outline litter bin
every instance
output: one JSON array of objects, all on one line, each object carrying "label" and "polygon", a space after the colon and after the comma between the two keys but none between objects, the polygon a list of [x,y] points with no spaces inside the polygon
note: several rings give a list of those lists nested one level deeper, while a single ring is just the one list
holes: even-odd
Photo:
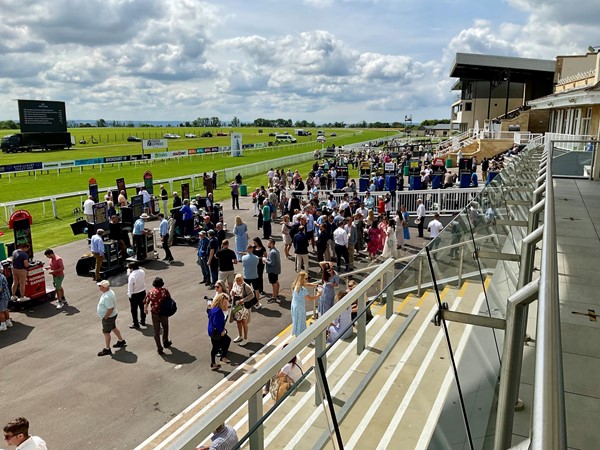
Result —
[{"label": "litter bin", "polygon": [[0,261],[2,261],[6,259],[7,257],[5,244],[0,242]]},{"label": "litter bin", "polygon": [[346,185],[346,178],[344,177],[337,177],[336,180],[336,189],[343,189]]},{"label": "litter bin", "polygon": [[240,195],[243,196],[247,196],[247,186],[245,184],[241,184],[239,187]]},{"label": "litter bin", "polygon": [[447,158],[449,159],[446,159],[445,163],[445,167],[448,168],[452,168],[453,163],[451,158]]},{"label": "litter bin", "polygon": [[369,179],[364,178],[360,178],[359,181],[359,192],[364,192],[368,190],[369,186]]},{"label": "litter bin", "polygon": [[406,164],[403,168],[403,175],[405,176],[409,176],[409,166],[407,165]]}]

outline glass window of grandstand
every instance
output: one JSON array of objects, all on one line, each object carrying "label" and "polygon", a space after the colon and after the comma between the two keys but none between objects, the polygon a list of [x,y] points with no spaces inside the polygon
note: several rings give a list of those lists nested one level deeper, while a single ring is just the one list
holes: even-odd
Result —
[{"label": "glass window of grandstand", "polygon": [[582,120],[581,134],[584,135],[589,135],[591,117],[592,115],[592,108],[587,108],[586,114],[584,118]]},{"label": "glass window of grandstand", "polygon": [[470,102],[466,102],[465,105],[465,111],[472,111],[472,103]]}]

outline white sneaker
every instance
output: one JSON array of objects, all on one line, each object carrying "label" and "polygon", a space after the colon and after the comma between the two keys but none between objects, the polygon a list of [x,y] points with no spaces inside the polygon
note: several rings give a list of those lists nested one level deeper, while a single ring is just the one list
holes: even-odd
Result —
[{"label": "white sneaker", "polygon": [[13,323],[12,323],[11,319],[7,319],[6,322],[6,327],[8,328],[13,327]]},{"label": "white sneaker", "polygon": [[16,295],[12,295],[10,299],[13,301],[16,301],[17,300],[17,296]]},{"label": "white sneaker", "polygon": [[65,304],[61,301],[60,300],[57,302],[56,309],[61,309],[63,308]]},{"label": "white sneaker", "polygon": [[29,297],[25,296],[23,297],[22,297],[18,300],[21,301],[27,301],[32,300]]},{"label": "white sneaker", "polygon": [[7,330],[7,326],[5,322],[1,322],[3,323],[0,323],[0,333],[1,331],[5,331]]},{"label": "white sneaker", "polygon": [[241,342],[244,339],[240,336],[236,337],[233,341],[235,343]]},{"label": "white sneaker", "polygon": [[247,340],[243,340],[243,338],[239,343],[240,346],[245,346],[247,344]]}]

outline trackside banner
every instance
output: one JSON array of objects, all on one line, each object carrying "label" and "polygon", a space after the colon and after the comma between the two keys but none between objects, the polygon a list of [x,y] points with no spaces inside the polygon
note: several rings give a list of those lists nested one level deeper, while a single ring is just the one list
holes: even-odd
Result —
[{"label": "trackside banner", "polygon": [[[231,151],[231,146],[221,146],[217,147],[191,148],[185,150],[167,151],[157,152],[145,154],[117,156],[112,156],[75,160],[48,162],[35,162],[19,164],[0,165],[0,173],[7,173],[37,170],[47,170],[103,164],[121,163],[146,160],[188,157],[214,153],[227,153]],[[168,148],[168,139],[150,139],[143,141],[143,145],[149,144],[143,148],[148,149]],[[243,150],[250,149],[264,148],[268,147],[268,143],[258,143],[256,144],[243,144]]]}]

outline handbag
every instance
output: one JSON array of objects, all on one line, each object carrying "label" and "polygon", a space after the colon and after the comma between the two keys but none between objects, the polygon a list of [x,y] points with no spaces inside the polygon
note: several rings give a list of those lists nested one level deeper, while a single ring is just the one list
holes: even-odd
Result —
[{"label": "handbag", "polygon": [[212,333],[211,335],[211,339],[216,340],[220,340],[222,336],[221,337],[221,333],[217,329],[213,327]]},{"label": "handbag", "polygon": [[244,306],[242,304],[238,303],[231,308],[230,315],[230,322],[233,322],[235,319],[235,315],[241,311]]},{"label": "handbag", "polygon": [[270,395],[273,400],[278,401],[291,387],[294,383],[292,379],[288,375],[278,376],[276,373],[271,379],[269,390]]}]

